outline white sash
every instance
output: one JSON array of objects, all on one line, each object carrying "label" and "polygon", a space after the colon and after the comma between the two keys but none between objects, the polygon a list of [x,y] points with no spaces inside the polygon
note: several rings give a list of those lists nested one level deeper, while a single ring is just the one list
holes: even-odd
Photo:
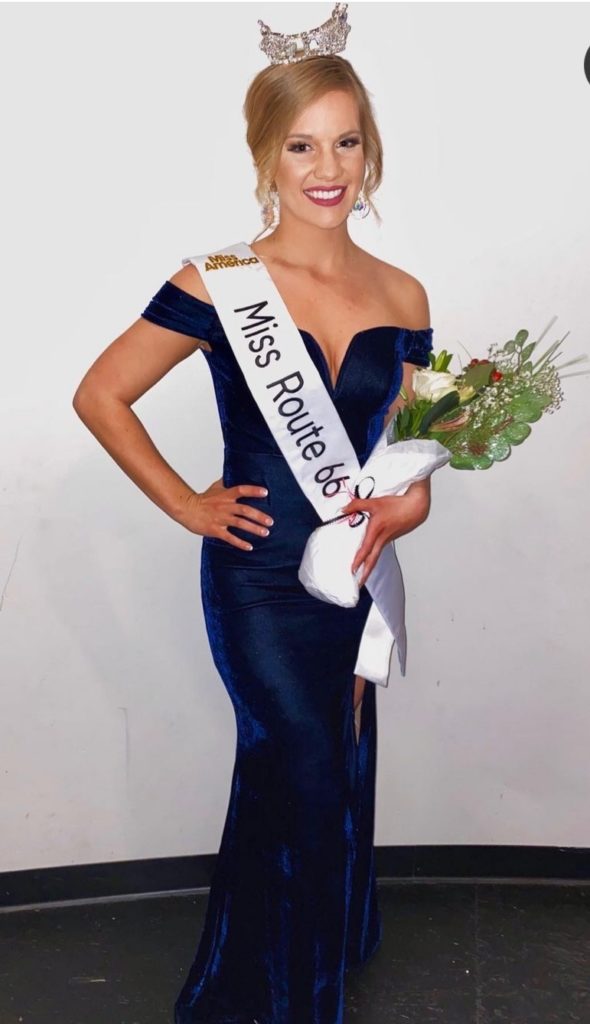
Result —
[{"label": "white sash", "polygon": [[[338,514],[363,476],[357,456],[330,395],[265,265],[246,242],[239,242],[215,252],[181,259],[183,265],[193,263],[201,273],[226,335],[254,398],[300,487],[324,523]],[[361,639],[354,672],[366,679],[387,687],[393,643],[397,644],[401,675],[405,676],[406,653],[405,598],[401,571],[392,541],[384,546],[376,563],[365,584],[373,600]],[[372,452],[372,456],[387,445],[384,429]],[[364,535],[364,530],[353,530],[355,536]]]}]

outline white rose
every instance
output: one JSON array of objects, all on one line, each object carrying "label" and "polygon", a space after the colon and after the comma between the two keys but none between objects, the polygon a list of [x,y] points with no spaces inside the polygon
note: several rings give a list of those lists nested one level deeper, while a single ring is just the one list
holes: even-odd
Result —
[{"label": "white rose", "polygon": [[422,368],[414,371],[412,382],[413,389],[417,398],[424,399],[434,403],[447,393],[458,390],[456,383],[456,377],[453,373],[436,371],[430,369]]}]

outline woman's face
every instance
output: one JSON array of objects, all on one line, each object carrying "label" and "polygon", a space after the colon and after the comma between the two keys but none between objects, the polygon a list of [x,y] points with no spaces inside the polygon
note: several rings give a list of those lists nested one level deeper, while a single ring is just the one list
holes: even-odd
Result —
[{"label": "woman's face", "polygon": [[358,108],[354,95],[340,89],[330,91],[311,104],[295,119],[283,144],[275,179],[279,195],[281,221],[286,214],[320,227],[334,227],[346,219],[363,185],[365,170],[365,162]]}]

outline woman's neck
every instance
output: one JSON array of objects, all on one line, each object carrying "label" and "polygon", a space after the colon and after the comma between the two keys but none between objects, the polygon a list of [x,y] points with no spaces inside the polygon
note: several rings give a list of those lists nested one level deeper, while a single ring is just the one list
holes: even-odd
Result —
[{"label": "woman's neck", "polygon": [[282,223],[269,235],[253,244],[253,250],[258,251],[262,259],[270,258],[285,267],[304,268],[313,274],[324,277],[336,276],[349,268],[362,251],[349,236],[346,222],[333,229],[326,229],[296,221],[289,224]]}]

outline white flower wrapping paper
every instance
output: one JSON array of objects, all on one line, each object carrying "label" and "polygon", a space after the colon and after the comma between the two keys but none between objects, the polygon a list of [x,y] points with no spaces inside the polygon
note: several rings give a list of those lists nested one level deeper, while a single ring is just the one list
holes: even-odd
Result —
[{"label": "white flower wrapping paper", "polygon": [[[355,575],[351,569],[353,559],[365,536],[368,520],[364,515],[358,526],[350,525],[358,519],[358,514],[353,518],[349,516],[316,528],[309,536],[298,571],[298,578],[308,592],[321,600],[347,607],[354,607],[358,602],[360,593],[357,579],[362,571],[362,564]],[[452,453],[438,441],[425,439],[409,439],[383,446],[378,443],[351,486],[362,497],[378,497],[388,495],[403,495],[412,483],[422,479],[450,461]],[[335,516],[349,502],[343,498],[342,503],[335,510]]]}]

